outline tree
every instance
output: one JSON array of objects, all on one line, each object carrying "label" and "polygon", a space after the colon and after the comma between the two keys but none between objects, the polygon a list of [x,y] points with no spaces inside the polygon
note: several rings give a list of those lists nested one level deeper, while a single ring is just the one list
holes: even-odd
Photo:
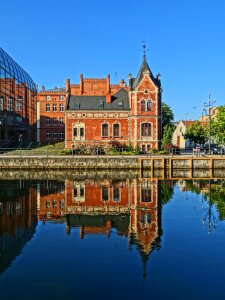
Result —
[{"label": "tree", "polygon": [[194,142],[196,144],[204,144],[207,140],[207,128],[202,126],[199,121],[196,121],[196,122],[189,126],[186,131],[185,134],[185,139],[189,139],[189,140]]},{"label": "tree", "polygon": [[172,145],[172,138],[175,128],[176,128],[174,124],[170,123],[168,123],[168,124],[164,126],[162,141],[162,145],[163,147],[167,146]]},{"label": "tree", "polygon": [[212,123],[212,133],[219,144],[225,144],[225,105],[220,107],[217,113],[216,118]]},{"label": "tree", "polygon": [[164,132],[164,127],[168,124],[170,124],[174,119],[174,115],[170,106],[163,102],[162,105],[162,129]]}]

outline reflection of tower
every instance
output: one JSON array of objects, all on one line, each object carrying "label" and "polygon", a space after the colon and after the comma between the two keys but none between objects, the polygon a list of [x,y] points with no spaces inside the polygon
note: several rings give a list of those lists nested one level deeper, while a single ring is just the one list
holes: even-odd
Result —
[{"label": "reflection of tower", "polygon": [[1,181],[0,186],[0,256],[0,273],[4,271],[11,263],[15,258],[15,257],[21,253],[21,250],[24,246],[32,237],[34,233],[37,224],[36,207],[36,190],[34,187],[30,186],[23,182],[14,180],[16,181]]},{"label": "reflection of tower", "polygon": [[159,202],[159,193],[158,180],[144,180],[140,181],[136,180],[133,180],[132,188],[133,192],[130,221],[130,245],[134,244],[137,245],[139,252],[140,252],[144,270],[143,271],[143,276],[146,277],[147,275],[146,265],[151,252],[155,247],[159,247],[161,230],[161,220]]}]

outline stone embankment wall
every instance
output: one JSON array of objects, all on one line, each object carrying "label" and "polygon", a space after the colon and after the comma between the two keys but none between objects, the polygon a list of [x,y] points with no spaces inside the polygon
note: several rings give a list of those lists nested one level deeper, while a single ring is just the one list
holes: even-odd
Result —
[{"label": "stone embankment wall", "polygon": [[4,157],[0,157],[0,169],[16,169],[51,170],[58,169],[62,170],[77,169],[81,170],[90,169],[106,170],[115,169],[128,169],[132,170],[142,168],[142,169],[155,170],[168,169],[172,170],[181,169],[185,170],[186,169],[225,169],[225,157],[209,157],[205,158],[179,157],[153,157],[149,158],[136,156],[112,157],[101,156],[95,157],[88,156],[84,157],[60,157],[62,156],[54,157]]},{"label": "stone embankment wall", "polygon": [[42,170],[49,169],[135,169],[139,168],[139,159],[131,157],[96,157],[70,157],[72,158],[58,157],[51,158],[43,157],[22,157],[24,158],[16,157],[0,157],[0,169],[44,169]]}]

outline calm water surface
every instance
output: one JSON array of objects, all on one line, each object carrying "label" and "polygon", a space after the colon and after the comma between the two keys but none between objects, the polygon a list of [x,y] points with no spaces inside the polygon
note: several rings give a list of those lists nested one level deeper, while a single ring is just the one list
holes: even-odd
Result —
[{"label": "calm water surface", "polygon": [[225,183],[220,180],[195,181],[185,180],[168,181],[145,179],[141,179],[134,175],[120,177],[114,176],[96,176],[86,179],[78,177],[55,180],[0,180],[0,283],[1,299],[142,299],[209,299],[224,298],[225,283]]}]

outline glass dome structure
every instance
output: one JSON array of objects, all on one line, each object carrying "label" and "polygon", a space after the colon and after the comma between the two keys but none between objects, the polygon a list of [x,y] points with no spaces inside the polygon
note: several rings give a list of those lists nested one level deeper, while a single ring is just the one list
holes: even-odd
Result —
[{"label": "glass dome structure", "polygon": [[9,146],[10,142],[27,141],[35,140],[36,112],[37,89],[35,84],[30,75],[19,66],[0,46],[0,148],[4,145]]},{"label": "glass dome structure", "polygon": [[0,46],[0,78],[14,78],[19,83],[25,84],[26,82],[27,87],[34,92],[36,92],[36,86],[34,82],[27,72],[22,69],[1,47]]}]

